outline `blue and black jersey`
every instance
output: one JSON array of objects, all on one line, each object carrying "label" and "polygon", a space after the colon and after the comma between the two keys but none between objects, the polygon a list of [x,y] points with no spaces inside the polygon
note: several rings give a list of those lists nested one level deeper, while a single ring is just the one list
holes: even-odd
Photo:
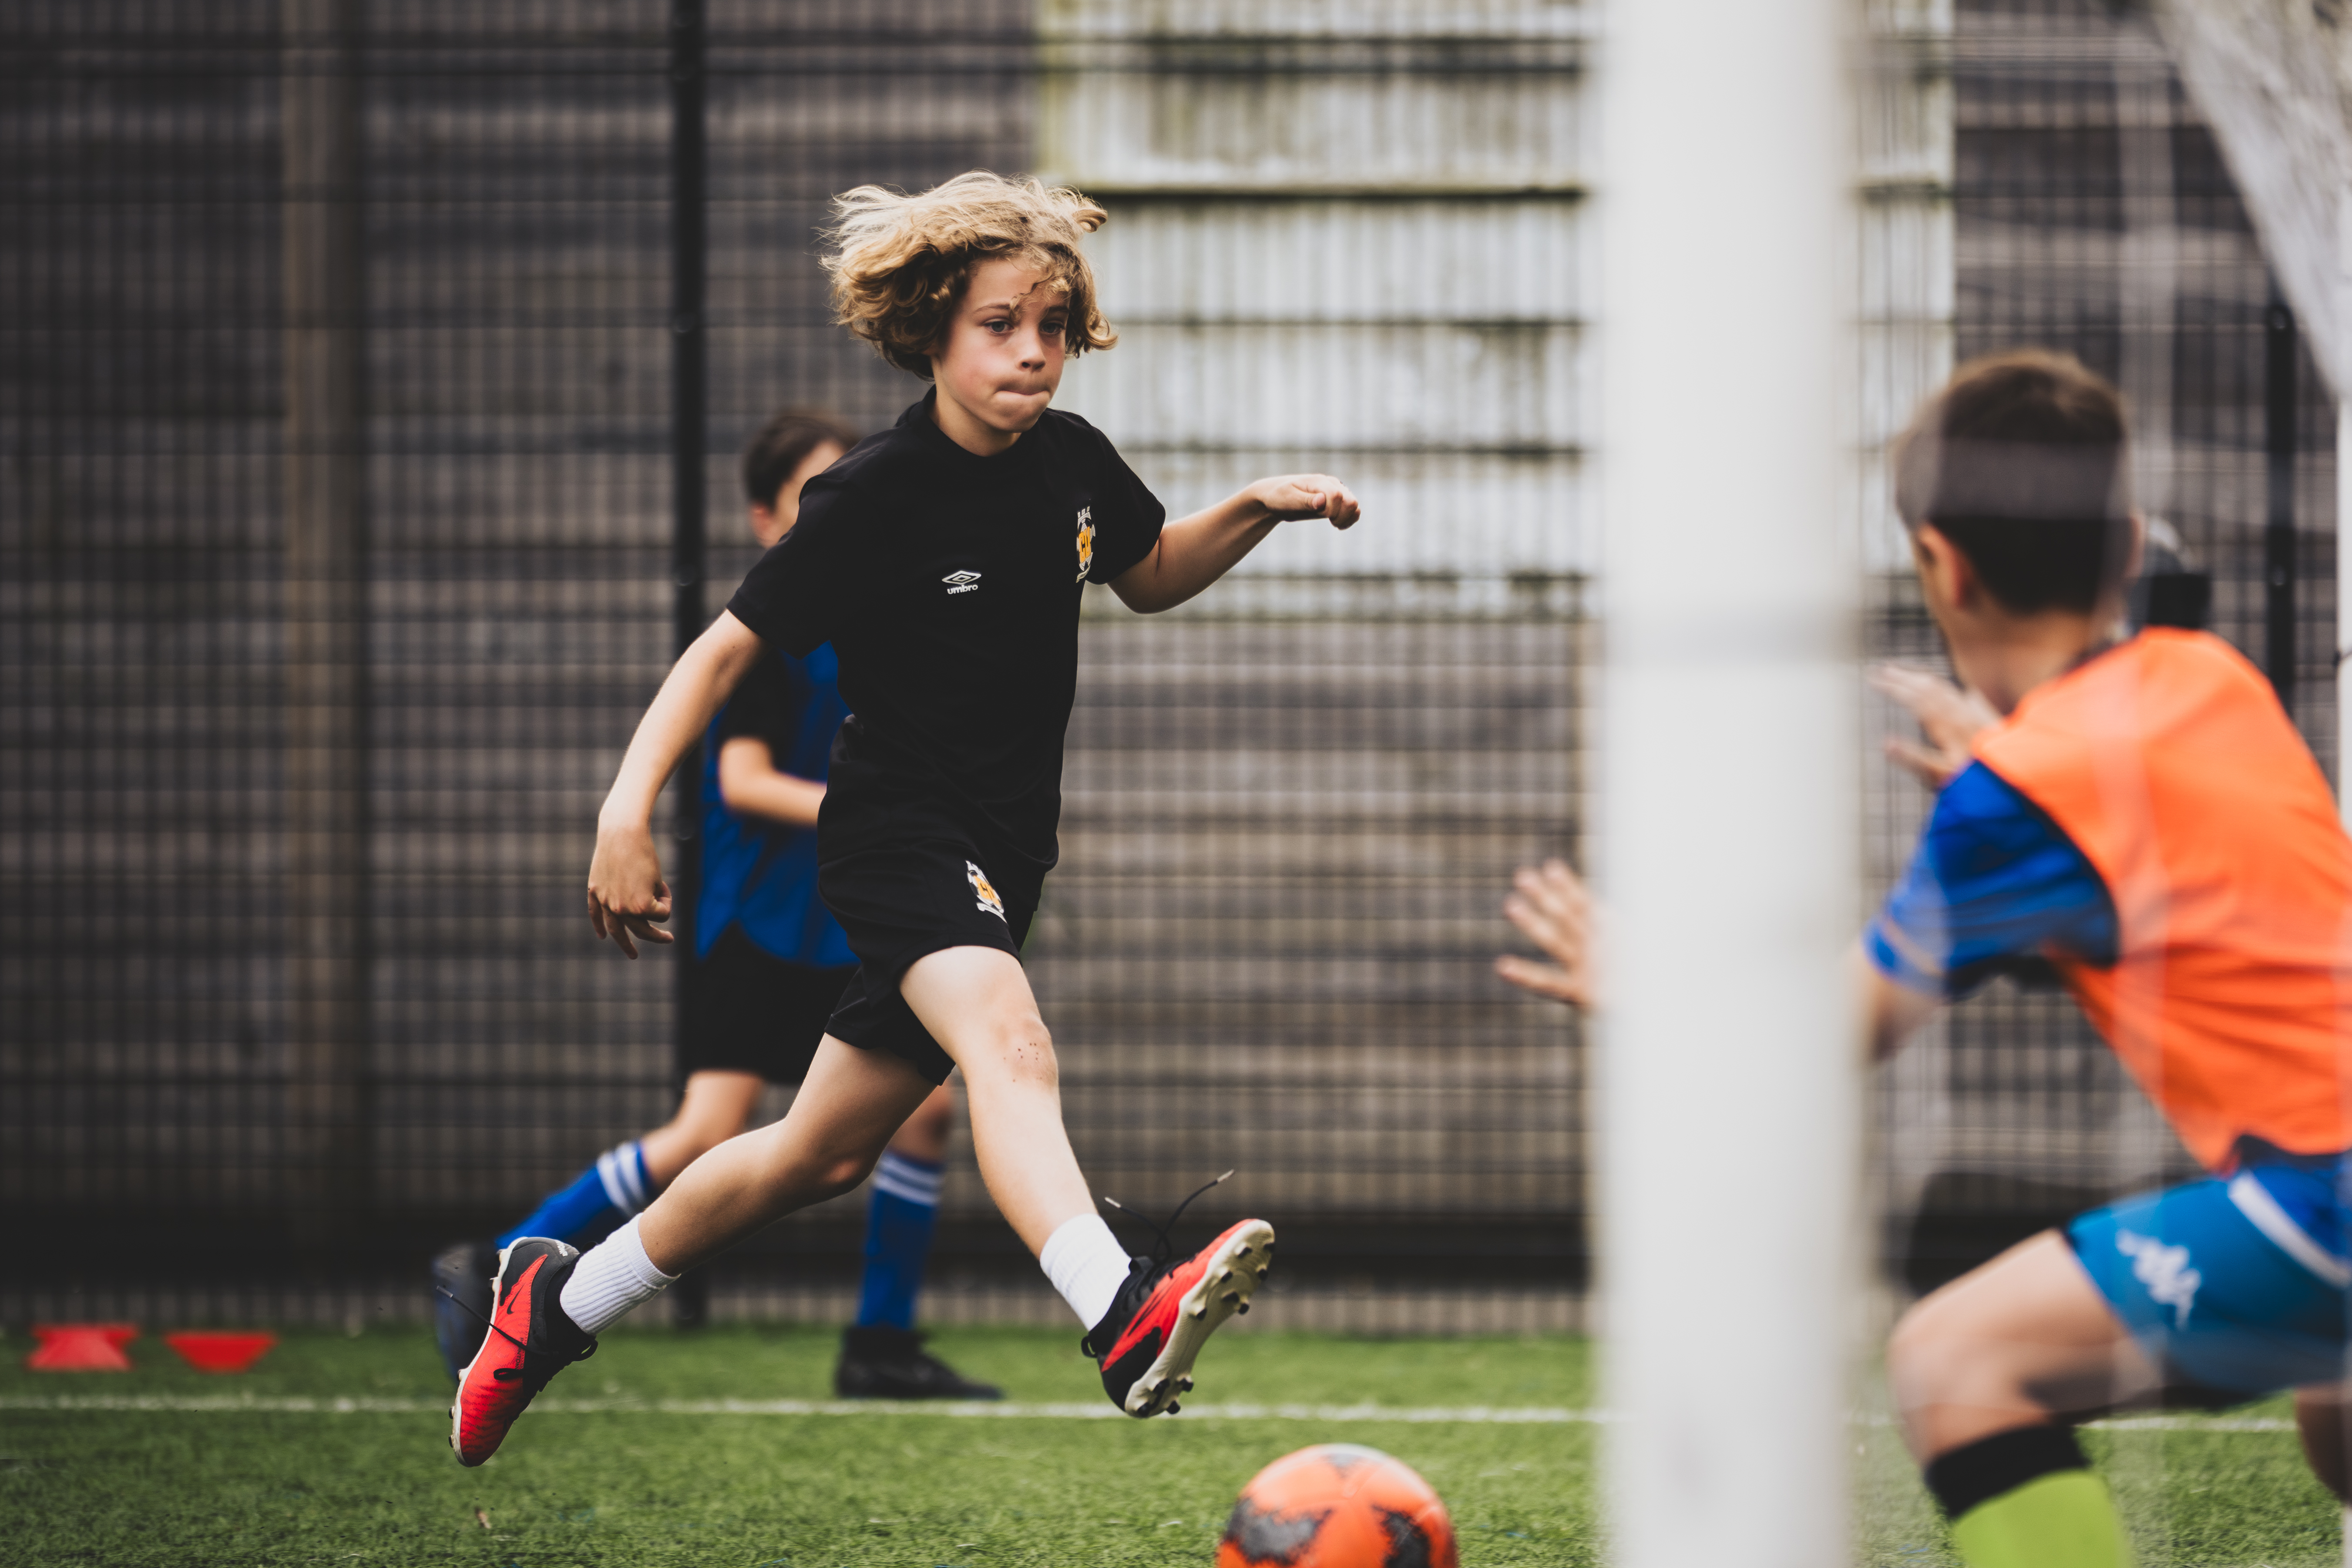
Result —
[{"label": "blue and black jersey", "polygon": [[697,958],[707,958],[730,926],[737,924],[760,949],[780,959],[816,968],[854,964],[847,939],[816,895],[817,830],[735,813],[721,798],[718,757],[727,741],[744,735],[763,740],[780,771],[814,782],[826,779],[834,740],[847,711],[839,692],[835,651],[826,644],[798,658],[769,647],[714,721],[706,740],[703,775],[702,882],[697,910]]},{"label": "blue and black jersey", "polygon": [[1959,996],[2017,959],[2037,957],[2054,948],[2097,965],[2112,964],[2116,953],[2117,917],[2108,889],[2084,853],[2045,813],[1980,762],[1970,762],[1941,791],[1909,868],[1865,933],[1865,951],[1879,971],[1908,988],[1941,996]]}]

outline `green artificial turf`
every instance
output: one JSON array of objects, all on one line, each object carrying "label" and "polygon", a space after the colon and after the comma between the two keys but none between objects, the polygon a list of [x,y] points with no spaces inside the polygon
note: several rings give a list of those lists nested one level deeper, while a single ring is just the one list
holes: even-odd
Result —
[{"label": "green artificial turf", "polygon": [[[568,1564],[724,1564],[735,1568],[1208,1563],[1235,1490],[1269,1459],[1317,1440],[1365,1442],[1407,1459],[1449,1500],[1466,1564],[1597,1563],[1593,1425],[1216,1417],[1219,1403],[1582,1408],[1591,1404],[1588,1348],[1576,1339],[1391,1341],[1280,1333],[1227,1337],[1203,1359],[1197,1404],[1174,1420],[674,1414],[646,1407],[562,1411],[562,1404],[826,1399],[835,1335],[818,1331],[721,1329],[689,1337],[656,1331],[610,1333],[594,1360],[565,1373],[488,1467],[467,1472],[446,1451],[441,1375],[421,1331],[292,1335],[247,1375],[217,1379],[183,1369],[154,1339],[133,1344],[133,1374],[33,1374],[16,1369],[25,1342],[10,1342],[0,1399],[237,1396],[371,1400],[394,1408],[331,1412],[0,1409],[0,1564],[456,1564],[475,1568],[556,1568]],[[2335,1506],[2302,1471],[2291,1433],[2202,1429],[2093,1433],[2088,1439],[2125,1500],[2145,1566],[2339,1563]],[[1857,1426],[1857,1560],[1875,1564],[1948,1564],[1944,1534],[1890,1428]],[[1101,1397],[1071,1333],[980,1328],[940,1331],[934,1347],[965,1372],[1001,1383],[1018,1402],[1066,1405]]]}]

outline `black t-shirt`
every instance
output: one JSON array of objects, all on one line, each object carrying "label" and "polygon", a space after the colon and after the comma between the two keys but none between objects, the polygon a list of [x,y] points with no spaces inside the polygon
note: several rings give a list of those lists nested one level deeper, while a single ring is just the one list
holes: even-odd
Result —
[{"label": "black t-shirt", "polygon": [[803,489],[796,527],[752,567],[728,609],[765,641],[798,657],[829,641],[838,658],[840,690],[851,711],[836,741],[819,832],[826,858],[942,830],[973,838],[980,849],[1018,857],[1041,874],[1055,862],[1064,738],[1075,693],[1079,607],[1085,582],[1108,582],[1143,558],[1158,542],[1165,510],[1101,434],[1078,416],[1052,409],[1008,451],[984,458],[962,449],[937,427],[928,395],[887,431],[867,439]]},{"label": "black t-shirt", "polygon": [[713,722],[713,739],[719,743],[747,735],[766,742],[778,768],[784,769],[784,757],[790,749],[804,692],[795,689],[794,668],[772,650],[762,656],[739,683]]}]

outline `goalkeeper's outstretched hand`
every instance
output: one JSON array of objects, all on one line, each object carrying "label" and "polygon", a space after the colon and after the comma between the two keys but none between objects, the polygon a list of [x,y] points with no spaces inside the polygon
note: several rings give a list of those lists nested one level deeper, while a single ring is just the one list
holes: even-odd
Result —
[{"label": "goalkeeper's outstretched hand", "polygon": [[1546,963],[1512,954],[1500,955],[1496,962],[1496,972],[1507,981],[1539,995],[1582,1007],[1594,1008],[1599,1002],[1594,902],[1588,889],[1564,862],[1555,858],[1538,867],[1523,867],[1514,878],[1514,889],[1503,904],[1507,917],[1554,962]]},{"label": "goalkeeper's outstretched hand", "polygon": [[1939,790],[1970,761],[1970,747],[1978,733],[2000,722],[2000,715],[1983,697],[1927,669],[1885,663],[1871,669],[1867,679],[1874,689],[1906,708],[1920,724],[1926,745],[1895,735],[1885,739],[1885,754],[1932,789]]}]

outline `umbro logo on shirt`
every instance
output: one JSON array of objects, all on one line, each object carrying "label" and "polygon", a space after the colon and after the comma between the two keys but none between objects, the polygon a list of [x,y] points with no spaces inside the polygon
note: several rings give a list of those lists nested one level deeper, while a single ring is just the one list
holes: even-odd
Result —
[{"label": "umbro logo on shirt", "polygon": [[946,591],[951,595],[975,591],[982,574],[969,570],[959,570],[943,577],[941,581],[948,585]]}]

